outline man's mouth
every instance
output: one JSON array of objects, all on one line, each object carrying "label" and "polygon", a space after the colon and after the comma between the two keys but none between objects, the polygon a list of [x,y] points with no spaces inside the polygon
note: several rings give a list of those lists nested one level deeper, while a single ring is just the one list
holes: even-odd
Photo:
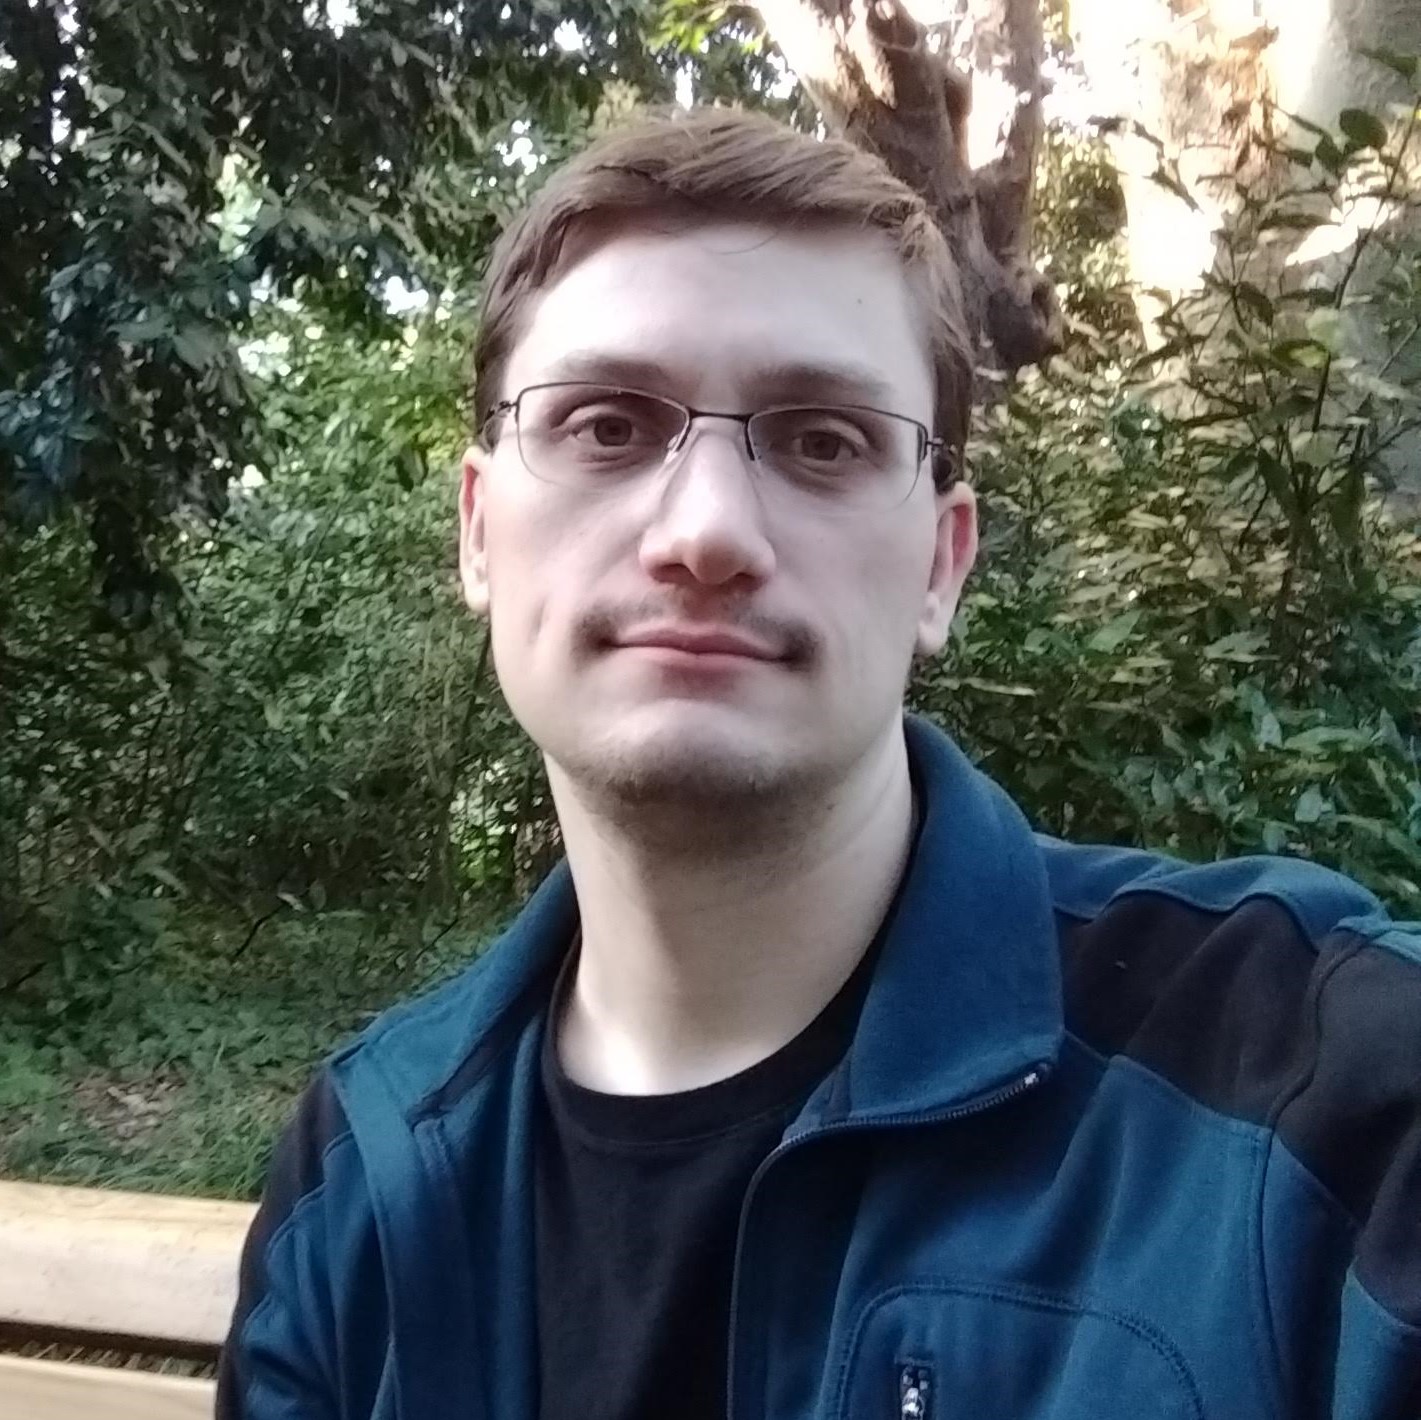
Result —
[{"label": "man's mouth", "polygon": [[731,657],[769,662],[784,659],[778,651],[759,640],[732,629],[712,626],[650,625],[636,628],[617,637],[613,644],[619,648],[658,650],[694,657]]}]

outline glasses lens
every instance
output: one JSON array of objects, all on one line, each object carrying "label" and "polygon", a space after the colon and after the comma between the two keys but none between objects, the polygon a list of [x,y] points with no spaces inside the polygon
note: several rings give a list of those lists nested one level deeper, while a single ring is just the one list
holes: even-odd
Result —
[{"label": "glasses lens", "polygon": [[519,444],[524,463],[534,476],[566,486],[590,487],[609,483],[660,465],[685,425],[685,413],[679,406],[651,395],[596,384],[565,384],[529,388],[523,394],[519,409]]},{"label": "glasses lens", "polygon": [[756,415],[750,425],[751,444],[764,467],[795,488],[827,503],[856,508],[893,506],[909,497],[919,469],[919,427],[912,421],[871,409],[827,406],[769,410]]}]

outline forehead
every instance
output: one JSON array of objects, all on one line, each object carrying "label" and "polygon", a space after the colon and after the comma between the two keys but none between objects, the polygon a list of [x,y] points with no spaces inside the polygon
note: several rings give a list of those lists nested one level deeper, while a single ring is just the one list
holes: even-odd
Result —
[{"label": "forehead", "polygon": [[816,395],[814,373],[822,372],[823,394],[881,404],[921,418],[930,416],[933,384],[926,334],[910,282],[892,245],[884,234],[835,228],[793,230],[727,222],[669,230],[621,230],[585,250],[534,298],[522,337],[512,352],[507,373],[507,393],[544,380],[606,377],[646,384],[694,403],[750,405],[772,399]]}]

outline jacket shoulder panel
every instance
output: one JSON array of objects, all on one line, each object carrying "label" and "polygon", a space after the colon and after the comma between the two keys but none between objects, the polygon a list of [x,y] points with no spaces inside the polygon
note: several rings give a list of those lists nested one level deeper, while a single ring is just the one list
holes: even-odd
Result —
[{"label": "jacket shoulder panel", "polygon": [[1389,921],[1381,902],[1368,890],[1343,874],[1311,862],[1269,855],[1252,855],[1198,865],[1141,849],[1071,844],[1046,835],[1036,835],[1046,864],[1057,912],[1088,922],[1120,898],[1131,893],[1152,893],[1213,913],[1230,913],[1252,898],[1269,898],[1292,916],[1303,936],[1315,942],[1347,918]]},{"label": "jacket shoulder panel", "polygon": [[[1079,850],[1047,843],[1062,901],[1058,907],[1067,1028],[1101,1055],[1130,1058],[1210,1109],[1264,1129],[1330,1199],[1335,1218],[1339,1266],[1352,1266],[1359,1284],[1404,1325],[1421,1326],[1421,926],[1390,920],[1372,895],[1341,875],[1304,863],[1258,857],[1194,868],[1135,852]],[[1275,1193],[1286,1193],[1284,1170],[1274,1172]]]}]

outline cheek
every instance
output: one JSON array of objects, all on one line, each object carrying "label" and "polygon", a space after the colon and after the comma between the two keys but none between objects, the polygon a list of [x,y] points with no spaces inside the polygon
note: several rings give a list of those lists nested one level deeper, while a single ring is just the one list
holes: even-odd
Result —
[{"label": "cheek", "polygon": [[878,665],[910,655],[932,566],[933,544],[931,531],[909,524],[875,530],[859,524],[856,535],[823,560],[824,573],[833,579],[828,593],[838,604],[837,621],[854,642],[849,648],[859,662]]},{"label": "cheek", "polygon": [[546,559],[545,546],[548,534],[546,520],[538,517],[536,507],[525,497],[511,496],[507,489],[499,489],[500,496],[492,497],[486,510],[486,549],[489,590],[489,611],[496,658],[502,668],[512,669],[526,652],[532,632],[543,617],[543,604],[550,582],[535,572]]},{"label": "cheek", "polygon": [[496,653],[503,653],[506,663],[533,655],[537,641],[549,634],[564,637],[595,579],[594,557],[597,525],[585,509],[571,508],[555,496],[545,494],[541,486],[522,488],[489,504],[486,535],[491,619]]}]

